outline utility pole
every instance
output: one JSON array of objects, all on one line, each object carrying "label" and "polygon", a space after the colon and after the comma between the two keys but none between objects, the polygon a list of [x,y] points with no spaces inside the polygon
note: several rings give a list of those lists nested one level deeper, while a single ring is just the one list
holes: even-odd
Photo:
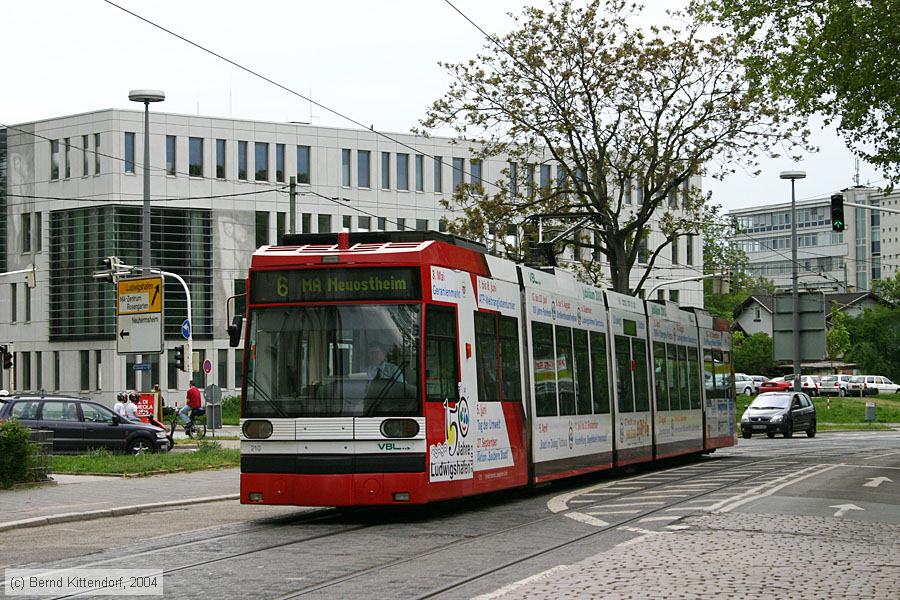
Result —
[{"label": "utility pole", "polygon": [[794,391],[801,392],[801,355],[800,332],[798,277],[798,258],[796,213],[795,180],[807,177],[804,171],[784,171],[780,173],[780,179],[789,179],[791,183],[791,238],[792,260],[792,295],[793,311],[792,318],[793,322],[794,370]]},{"label": "utility pole", "polygon": [[289,207],[290,213],[289,230],[292,235],[296,233],[296,176],[291,176],[289,180]]}]

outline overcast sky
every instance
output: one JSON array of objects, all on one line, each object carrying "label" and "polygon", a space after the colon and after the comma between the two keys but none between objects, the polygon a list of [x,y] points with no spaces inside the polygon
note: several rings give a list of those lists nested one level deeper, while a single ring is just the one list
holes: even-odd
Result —
[{"label": "overcast sky", "polygon": [[[482,34],[442,0],[315,0],[234,2],[229,0],[115,0],[120,5],[362,123],[387,132],[409,132],[430,104],[446,90],[446,79],[437,61],[461,61],[473,57],[485,43]],[[100,0],[30,0],[26,2],[0,1],[0,20],[4,25],[0,43],[4,58],[3,91],[0,95],[0,123],[11,124],[105,108],[137,108],[127,100],[128,90],[142,88],[162,89],[167,97],[160,111],[276,121],[311,121],[317,125],[355,127],[352,123],[256,78]],[[714,201],[730,209],[789,200],[789,184],[778,179],[780,170],[804,169],[808,177],[797,185],[798,199],[822,196],[853,184],[854,158],[836,134],[816,124],[814,141],[822,150],[797,164],[784,159],[765,161],[759,177],[739,174],[720,182],[707,179],[703,185],[713,192]],[[502,34],[511,28],[507,12],[519,12],[526,2],[511,0],[452,0],[455,5],[488,32]],[[648,0],[645,21],[664,22],[664,10],[679,1]],[[880,175],[863,163],[860,182],[880,182]]]}]

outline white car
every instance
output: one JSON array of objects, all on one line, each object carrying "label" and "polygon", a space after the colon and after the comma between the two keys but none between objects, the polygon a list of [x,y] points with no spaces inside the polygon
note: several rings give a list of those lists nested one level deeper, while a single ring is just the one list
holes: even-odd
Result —
[{"label": "white car", "polygon": [[847,392],[847,387],[852,375],[837,374],[835,375],[826,375],[821,377],[821,383],[819,393],[824,396],[827,395],[846,396]]},{"label": "white car", "polygon": [[890,379],[880,376],[864,375],[856,376],[848,383],[847,390],[848,395],[860,395],[860,389],[862,388],[862,395],[892,394],[896,393],[900,393],[900,385],[893,383]]},{"label": "white car", "polygon": [[758,394],[758,384],[752,377],[742,373],[736,373],[734,377],[735,390],[737,394],[742,394],[749,396]]}]

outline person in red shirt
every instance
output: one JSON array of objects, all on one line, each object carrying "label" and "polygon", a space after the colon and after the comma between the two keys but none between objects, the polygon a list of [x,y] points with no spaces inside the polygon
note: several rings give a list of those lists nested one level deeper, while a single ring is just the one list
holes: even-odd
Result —
[{"label": "person in red shirt", "polygon": [[200,390],[195,385],[193,381],[189,381],[189,387],[186,393],[186,405],[179,410],[179,415],[186,427],[190,420],[189,415],[192,410],[201,408],[202,403]]}]

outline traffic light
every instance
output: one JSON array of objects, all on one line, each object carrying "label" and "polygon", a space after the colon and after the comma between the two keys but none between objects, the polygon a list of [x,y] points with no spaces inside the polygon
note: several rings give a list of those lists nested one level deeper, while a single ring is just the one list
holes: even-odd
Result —
[{"label": "traffic light", "polygon": [[838,232],[844,231],[845,227],[843,200],[843,195],[839,193],[831,195],[831,219],[833,231]]},{"label": "traffic light", "polygon": [[175,355],[175,364],[176,368],[182,371],[186,371],[185,364],[185,345],[181,344],[174,347]]},{"label": "traffic light", "polygon": [[2,369],[7,370],[12,369],[13,365],[13,354],[8,351],[8,347],[5,345],[0,345],[0,362],[2,362]]}]

